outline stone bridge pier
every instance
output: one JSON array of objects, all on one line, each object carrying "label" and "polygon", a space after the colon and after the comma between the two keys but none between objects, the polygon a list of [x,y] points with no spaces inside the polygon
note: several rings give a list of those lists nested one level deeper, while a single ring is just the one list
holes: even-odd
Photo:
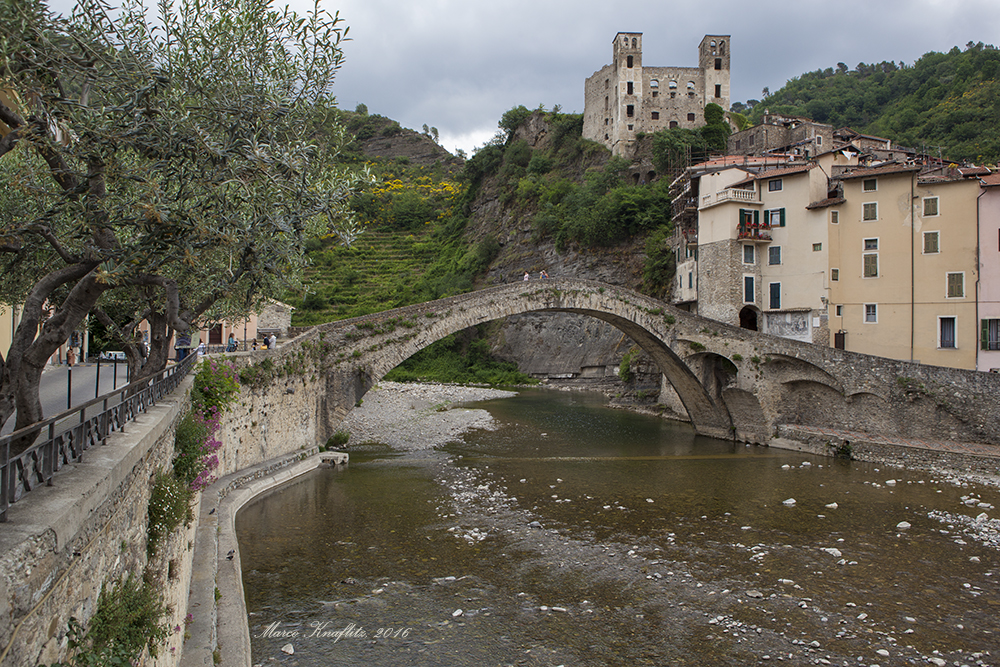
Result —
[{"label": "stone bridge pier", "polygon": [[328,438],[367,391],[389,371],[417,351],[454,332],[492,320],[529,312],[569,312],[598,318],[620,329],[648,354],[662,373],[666,393],[674,394],[697,432],[708,436],[767,444],[782,423],[960,442],[1000,443],[1000,421],[994,417],[1000,404],[1000,375],[921,365],[826,348],[746,330],[696,316],[625,288],[578,280],[539,280],[499,286],[440,300],[318,326],[282,347],[271,359],[278,372],[312,377],[307,390],[315,393],[316,437]]}]

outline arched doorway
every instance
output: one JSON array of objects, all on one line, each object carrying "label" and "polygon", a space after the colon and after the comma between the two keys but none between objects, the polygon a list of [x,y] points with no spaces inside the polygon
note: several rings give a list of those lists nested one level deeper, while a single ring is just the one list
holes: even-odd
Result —
[{"label": "arched doorway", "polygon": [[758,315],[756,309],[746,305],[740,312],[739,317],[739,323],[740,327],[746,329],[754,331],[759,331],[758,320]]}]

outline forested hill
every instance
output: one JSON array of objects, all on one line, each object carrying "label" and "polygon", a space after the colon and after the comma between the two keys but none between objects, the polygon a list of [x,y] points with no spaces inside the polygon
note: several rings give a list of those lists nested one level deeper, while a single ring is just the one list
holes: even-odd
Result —
[{"label": "forested hill", "polygon": [[861,132],[889,138],[899,145],[918,148],[956,160],[967,160],[979,163],[996,163],[1000,158],[1000,51],[995,46],[969,43],[963,50],[956,46],[947,53],[929,52],[911,66],[890,61],[873,64],[860,63],[850,71],[843,62],[834,67],[803,74],[754,105],[749,118],[755,123],[759,122],[766,108],[774,113],[805,116],[838,128],[847,126]]}]

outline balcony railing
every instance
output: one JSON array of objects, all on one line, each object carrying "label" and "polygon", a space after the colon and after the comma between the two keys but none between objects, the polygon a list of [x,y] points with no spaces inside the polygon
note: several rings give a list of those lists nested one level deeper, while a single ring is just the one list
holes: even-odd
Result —
[{"label": "balcony railing", "polygon": [[[104,443],[110,434],[121,429],[141,413],[146,411],[171,392],[189,372],[198,358],[198,354],[191,354],[179,363],[171,366],[153,377],[131,383],[109,394],[0,438],[0,522],[5,521],[8,507],[38,485],[52,485],[53,476],[62,466],[81,460],[84,452],[95,445]],[[34,437],[38,438],[27,450],[10,457],[11,443]]]},{"label": "balcony railing", "polygon": [[701,208],[707,207],[724,202],[731,201],[753,203],[760,203],[757,191],[751,189],[735,188],[729,188],[712,194],[706,194],[701,197]]}]

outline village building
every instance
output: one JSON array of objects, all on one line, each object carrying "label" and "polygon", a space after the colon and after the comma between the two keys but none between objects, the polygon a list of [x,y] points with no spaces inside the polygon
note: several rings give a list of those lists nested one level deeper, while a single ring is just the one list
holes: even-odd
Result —
[{"label": "village building", "polygon": [[979,327],[979,345],[977,363],[977,370],[1000,372],[1000,173],[992,173],[979,177],[981,189],[978,199],[979,227],[979,280],[975,283],[978,307]]},{"label": "village building", "polygon": [[642,32],[618,32],[613,41],[612,64],[605,66],[586,79],[585,88],[583,137],[603,144],[616,155],[622,155],[635,141],[638,134],[679,127],[693,129],[705,125],[704,107],[713,102],[728,111],[730,100],[730,37],[726,35],[706,35],[698,47],[698,67],[677,67],[643,66]]}]

